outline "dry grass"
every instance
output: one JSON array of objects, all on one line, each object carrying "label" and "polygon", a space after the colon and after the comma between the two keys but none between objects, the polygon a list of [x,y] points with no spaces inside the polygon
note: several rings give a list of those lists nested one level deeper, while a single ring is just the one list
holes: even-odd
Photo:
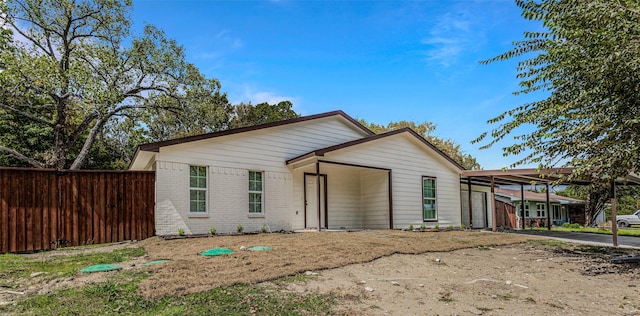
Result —
[{"label": "dry grass", "polygon": [[[304,233],[300,234],[268,234],[233,236],[222,236],[169,240],[151,238],[141,242],[151,259],[170,259],[170,262],[153,267],[153,275],[139,284],[139,291],[144,297],[152,298],[175,296],[204,291],[217,287],[243,283],[256,283],[311,270],[320,270],[334,268],[356,263],[368,262],[378,258],[396,253],[409,254],[418,254],[428,252],[448,251],[465,248],[518,243],[535,238],[530,236],[496,233],[452,231],[448,232],[427,232],[423,233],[385,230],[380,231]],[[216,257],[204,257],[197,255],[202,251],[218,247],[235,249],[234,253]],[[264,245],[273,247],[273,251],[239,251],[240,246]]]}]

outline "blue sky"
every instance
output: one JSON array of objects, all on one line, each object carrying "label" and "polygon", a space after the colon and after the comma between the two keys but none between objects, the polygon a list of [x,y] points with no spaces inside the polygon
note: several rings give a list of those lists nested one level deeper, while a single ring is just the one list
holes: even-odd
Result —
[{"label": "blue sky", "polygon": [[[512,92],[518,90],[514,61],[481,65],[478,61],[495,56],[509,49],[513,41],[521,39],[523,31],[540,30],[539,26],[522,18],[519,9],[511,0],[421,1],[140,1],[135,1],[132,17],[134,29],[138,31],[147,23],[156,25],[185,47],[188,61],[194,64],[209,77],[219,79],[231,102],[274,103],[284,100],[291,100],[297,113],[307,115],[340,109],[354,117],[380,124],[401,120],[430,121],[437,125],[435,136],[451,139],[460,144],[465,152],[475,156],[484,169],[497,169],[509,166],[517,158],[503,157],[500,145],[484,151],[469,141],[496,126],[487,125],[487,120],[507,110],[532,100],[532,96],[513,96]],[[510,144],[508,140],[499,145]]]}]

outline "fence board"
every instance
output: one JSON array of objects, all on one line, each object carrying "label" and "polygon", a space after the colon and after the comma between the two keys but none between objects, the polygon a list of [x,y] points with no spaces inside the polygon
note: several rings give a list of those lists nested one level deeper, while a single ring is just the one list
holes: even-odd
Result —
[{"label": "fence board", "polygon": [[37,169],[11,168],[0,168],[0,253],[11,252],[28,252],[51,249],[62,246],[70,246],[148,238],[155,234],[154,205],[155,173],[146,171],[61,171]]}]

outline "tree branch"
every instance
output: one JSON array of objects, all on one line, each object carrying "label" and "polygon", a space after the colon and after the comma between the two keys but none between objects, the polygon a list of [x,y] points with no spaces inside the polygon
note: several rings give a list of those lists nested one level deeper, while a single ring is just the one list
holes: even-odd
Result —
[{"label": "tree branch", "polygon": [[36,168],[44,168],[44,165],[38,161],[34,159],[28,157],[12,149],[2,146],[0,146],[0,151],[3,151],[14,157],[19,160],[26,162],[30,164]]},{"label": "tree branch", "polygon": [[0,108],[13,112],[17,114],[46,125],[49,126],[53,126],[53,123],[38,117],[32,115],[14,108],[10,106],[0,103]]}]

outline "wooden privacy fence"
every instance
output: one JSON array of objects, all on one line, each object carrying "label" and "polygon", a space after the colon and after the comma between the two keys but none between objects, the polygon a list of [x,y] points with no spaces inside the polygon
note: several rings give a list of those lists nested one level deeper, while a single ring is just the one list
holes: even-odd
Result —
[{"label": "wooden privacy fence", "polygon": [[495,201],[496,205],[496,226],[506,228],[517,228],[515,209],[515,206],[501,201]]},{"label": "wooden privacy fence", "polygon": [[61,246],[69,246],[105,243],[129,240],[140,240],[153,236],[155,232],[154,207],[155,193],[155,173],[147,171],[60,171],[45,169],[0,168],[0,253],[13,252],[27,252],[51,249]]}]

